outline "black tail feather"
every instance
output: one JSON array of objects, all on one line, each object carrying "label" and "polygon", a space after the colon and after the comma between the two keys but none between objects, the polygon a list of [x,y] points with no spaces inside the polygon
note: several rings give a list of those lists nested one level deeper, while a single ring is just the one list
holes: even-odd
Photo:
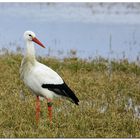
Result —
[{"label": "black tail feather", "polygon": [[73,100],[76,105],[80,105],[78,104],[79,100],[74,93],[67,85],[68,84],[64,83],[65,91],[66,92],[67,92],[69,97]]}]

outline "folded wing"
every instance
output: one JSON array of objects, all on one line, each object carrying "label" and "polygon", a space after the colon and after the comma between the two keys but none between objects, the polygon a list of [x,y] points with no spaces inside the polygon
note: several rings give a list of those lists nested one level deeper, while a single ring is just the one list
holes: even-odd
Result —
[{"label": "folded wing", "polygon": [[65,82],[62,84],[56,84],[58,85],[52,84],[42,84],[42,87],[45,88],[46,88],[54,92],[59,95],[67,97],[72,99],[73,102],[78,105],[79,100],[78,99],[75,95],[73,91],[67,86]]}]

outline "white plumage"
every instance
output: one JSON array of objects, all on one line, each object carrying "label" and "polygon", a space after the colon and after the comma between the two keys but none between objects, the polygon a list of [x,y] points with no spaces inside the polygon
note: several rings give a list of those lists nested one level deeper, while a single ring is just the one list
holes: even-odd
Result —
[{"label": "white plumage", "polygon": [[23,77],[23,80],[26,85],[33,91],[33,93],[39,96],[42,96],[48,98],[53,99],[53,97],[58,96],[51,91],[47,89],[41,87],[42,84],[62,84],[64,83],[61,77],[54,71],[50,68],[36,61],[35,61],[33,65],[28,68]]}]

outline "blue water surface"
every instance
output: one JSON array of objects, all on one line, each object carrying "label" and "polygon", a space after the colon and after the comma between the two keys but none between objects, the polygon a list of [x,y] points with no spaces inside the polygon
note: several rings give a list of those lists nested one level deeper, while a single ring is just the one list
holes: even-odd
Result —
[{"label": "blue water surface", "polygon": [[[11,4],[13,3],[4,4],[0,3],[0,48],[6,47],[10,50],[16,50],[17,46],[19,46],[25,49],[25,46],[23,36],[24,31],[31,30],[35,32],[37,37],[39,38],[46,47],[46,50],[36,45],[37,54],[44,56],[48,55],[48,52],[51,56],[55,56],[61,58],[67,57],[70,50],[77,50],[77,56],[81,58],[87,58],[91,57],[93,58],[99,55],[106,58],[111,57],[116,59],[120,59],[124,56],[130,60],[135,60],[140,54],[140,24],[135,23],[131,24],[124,23],[92,22],[85,22],[84,17],[80,19],[80,15],[87,13],[87,15],[89,11],[82,11],[82,7],[77,18],[74,13],[77,7],[73,10],[67,11],[70,6],[64,3],[56,7],[52,5],[42,4],[28,4],[24,3],[18,4]],[[78,13],[78,8],[76,12]]]}]

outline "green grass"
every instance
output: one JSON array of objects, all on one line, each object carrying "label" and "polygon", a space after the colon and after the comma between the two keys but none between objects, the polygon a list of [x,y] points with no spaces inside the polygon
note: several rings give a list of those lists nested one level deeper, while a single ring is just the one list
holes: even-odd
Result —
[{"label": "green grass", "polygon": [[[68,101],[62,100],[54,100],[53,111],[53,123],[51,128],[49,125],[49,120],[47,114],[47,101],[41,101],[41,116],[40,121],[38,126],[36,125],[35,118],[35,98],[25,86],[19,77],[19,69],[22,58],[20,54],[9,54],[5,55],[1,55],[0,58],[0,137],[5,138],[5,137],[9,138],[23,138],[21,137],[28,138],[34,137],[47,138],[71,138],[69,137],[78,138],[97,138],[101,137],[112,138],[116,138],[120,137],[125,138],[135,137],[140,137],[140,119],[134,117],[134,109],[125,109],[129,98],[132,98],[133,103],[133,107],[140,104],[140,68],[133,63],[129,63],[126,61],[118,62],[112,61],[112,72],[110,76],[108,72],[107,60],[102,59],[98,60],[100,61],[94,60],[90,62],[83,60],[75,58],[68,58],[63,61],[58,60],[54,58],[38,58],[40,62],[41,62],[49,66],[59,73],[70,87],[74,90],[80,101],[80,105],[76,106]],[[25,95],[25,101],[20,99],[20,95],[19,94],[22,89]],[[105,107],[105,111],[101,110]]]}]

